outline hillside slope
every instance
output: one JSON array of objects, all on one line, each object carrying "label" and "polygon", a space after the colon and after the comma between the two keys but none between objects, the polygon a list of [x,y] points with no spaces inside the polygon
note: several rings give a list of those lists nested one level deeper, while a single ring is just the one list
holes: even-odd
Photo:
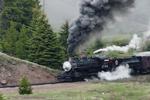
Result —
[{"label": "hillside slope", "polygon": [[3,83],[7,83],[7,85],[14,85],[18,84],[19,80],[24,76],[28,77],[29,81],[33,84],[42,83],[52,82],[51,81],[55,80],[55,76],[58,71],[48,68],[44,66],[43,66],[30,62],[16,58],[12,57],[0,52],[0,85],[1,87]]}]

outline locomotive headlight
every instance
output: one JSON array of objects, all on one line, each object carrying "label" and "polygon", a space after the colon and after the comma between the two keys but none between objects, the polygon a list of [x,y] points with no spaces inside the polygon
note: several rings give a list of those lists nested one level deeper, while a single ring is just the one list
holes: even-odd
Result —
[{"label": "locomotive headlight", "polygon": [[71,63],[68,61],[67,61],[63,63],[63,67],[64,71],[70,71],[72,67]]}]

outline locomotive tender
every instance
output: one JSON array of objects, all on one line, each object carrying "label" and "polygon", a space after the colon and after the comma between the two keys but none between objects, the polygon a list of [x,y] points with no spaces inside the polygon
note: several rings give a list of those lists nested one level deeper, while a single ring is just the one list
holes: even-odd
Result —
[{"label": "locomotive tender", "polygon": [[146,74],[150,73],[150,53],[148,52],[144,52],[146,53],[141,53],[131,57],[125,58],[108,58],[99,56],[91,57],[73,58],[69,61],[64,63],[63,66],[64,72],[63,72],[56,78],[61,81],[75,81],[84,80],[85,78],[89,78],[93,76],[97,76],[98,72],[102,72],[102,71],[106,72],[110,71],[110,72],[115,70],[118,66],[123,65],[129,65],[129,67],[131,70],[131,74],[133,75],[142,74]]}]

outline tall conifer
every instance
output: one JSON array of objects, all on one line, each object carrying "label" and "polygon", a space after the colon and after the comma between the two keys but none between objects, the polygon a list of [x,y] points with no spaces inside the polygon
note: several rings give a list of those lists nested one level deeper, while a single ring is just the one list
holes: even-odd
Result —
[{"label": "tall conifer", "polygon": [[69,33],[69,24],[67,20],[64,25],[62,25],[60,33],[60,40],[61,44],[63,47],[64,53],[65,51],[65,56],[64,60],[67,60],[68,58],[67,47],[68,49],[67,40]]},{"label": "tall conifer", "polygon": [[37,5],[33,10],[33,17],[31,25],[32,31],[32,38],[30,39],[28,44],[29,46],[28,51],[29,49],[28,55],[29,53],[29,60],[39,64],[48,66],[52,68],[59,68],[62,62],[63,57],[64,53],[63,54],[62,48],[55,33],[53,31],[51,27],[48,23],[48,21],[43,13],[40,9],[39,3],[37,3]]},{"label": "tall conifer", "polygon": [[[17,56],[15,57],[25,58],[23,53],[24,49],[23,47],[25,44],[26,43],[21,41],[26,40],[29,35],[29,33],[27,34],[24,32],[25,30],[24,26],[28,26],[27,27],[30,25],[32,18],[32,10],[35,4],[36,0],[3,0],[4,2],[2,11],[0,15],[0,47],[1,51],[10,55]],[[14,38],[15,36],[16,40],[14,42]],[[24,29],[24,31],[21,30]],[[23,54],[23,56],[20,55]],[[12,31],[14,32],[9,32]],[[15,23],[15,27],[14,25]],[[13,26],[13,30],[12,28]],[[9,39],[7,38],[11,38]],[[12,38],[12,41],[11,39]],[[11,49],[13,50],[10,50]]]}]

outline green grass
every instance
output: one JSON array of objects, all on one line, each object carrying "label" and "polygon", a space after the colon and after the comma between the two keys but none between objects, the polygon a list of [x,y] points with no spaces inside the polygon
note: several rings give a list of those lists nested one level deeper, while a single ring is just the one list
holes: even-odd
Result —
[{"label": "green grass", "polygon": [[[17,99],[20,100],[27,100],[26,98],[30,99],[28,98],[33,98],[30,100],[146,100],[150,100],[150,83],[118,83],[109,83],[105,82],[103,83],[91,83],[83,84],[79,87],[75,87],[67,89],[66,88],[51,90],[51,88],[48,92],[38,93],[33,93],[32,95],[28,96],[20,96],[17,94],[7,95],[9,94],[4,95],[9,99],[7,100],[16,100],[11,98],[16,98],[18,97],[23,99]],[[32,99],[35,98],[37,99]]]}]

